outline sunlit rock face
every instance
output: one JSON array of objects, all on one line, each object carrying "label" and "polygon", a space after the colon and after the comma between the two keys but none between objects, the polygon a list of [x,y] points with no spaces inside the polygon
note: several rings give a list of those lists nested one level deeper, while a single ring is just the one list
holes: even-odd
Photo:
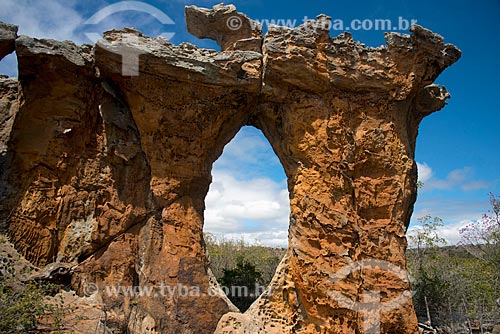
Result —
[{"label": "sunlit rock face", "polygon": [[[218,5],[211,9],[186,7],[188,30],[199,37],[216,39],[224,51],[205,50],[187,43],[176,46],[161,38],[150,38],[133,29],[108,31],[95,46],[79,46],[69,42],[18,37],[13,26],[0,25],[0,52],[9,53],[14,44],[19,64],[19,80],[0,78],[1,165],[1,227],[22,255],[39,267],[56,262],[72,265],[70,277],[73,289],[82,297],[94,293],[106,307],[108,329],[132,333],[335,333],[417,333],[417,327],[405,271],[406,232],[416,195],[415,143],[419,122],[427,115],[442,108],[450,94],[432,81],[460,57],[460,51],[432,32],[414,25],[411,35],[389,33],[384,47],[368,48],[353,40],[348,32],[331,38],[326,27],[329,19],[324,15],[295,29],[273,26],[262,37],[260,26],[231,6]],[[239,313],[222,292],[211,274],[202,235],[204,202],[211,180],[211,167],[226,145],[243,125],[253,125],[263,131],[283,165],[287,176],[291,207],[288,251],[268,288],[246,313]],[[109,293],[110,286],[153,288],[152,293],[134,296]],[[227,20],[238,16],[243,30],[227,29]]]}]

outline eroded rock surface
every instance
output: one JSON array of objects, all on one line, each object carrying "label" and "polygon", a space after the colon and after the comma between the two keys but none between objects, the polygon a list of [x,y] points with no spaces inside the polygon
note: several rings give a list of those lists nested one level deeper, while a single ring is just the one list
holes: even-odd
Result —
[{"label": "eroded rock surface", "polygon": [[190,33],[199,38],[207,38],[216,41],[223,51],[236,50],[243,50],[260,52],[262,43],[262,29],[261,24],[248,18],[245,14],[236,11],[235,5],[226,5],[220,4],[214,6],[213,9],[200,8],[196,6],[186,6],[185,12],[187,28]]},{"label": "eroded rock surface", "polygon": [[[388,33],[386,46],[368,49],[346,33],[333,37],[323,28],[329,19],[325,14],[295,29],[272,26],[264,37],[252,21],[231,6],[216,5],[213,9],[186,7],[188,29],[198,37],[215,39],[224,51],[204,50],[187,43],[176,46],[161,38],[150,38],[133,29],[108,31],[95,46],[78,46],[71,43],[20,37],[14,42],[19,63],[19,81],[0,79],[3,158],[1,208],[2,228],[25,258],[40,267],[57,262],[70,269],[72,287],[84,300],[92,296],[108,315],[107,328],[116,332],[147,333],[357,333],[378,328],[378,316],[363,309],[369,291],[376,291],[384,308],[379,318],[381,333],[417,333],[417,322],[408,293],[409,283],[404,273],[407,228],[416,194],[415,141],[420,120],[444,106],[449,93],[433,83],[438,75],[461,56],[457,48],[443,42],[443,38],[419,26],[412,27],[412,35]],[[244,314],[238,312],[221,291],[210,271],[202,235],[204,202],[211,180],[211,167],[226,145],[244,124],[261,128],[283,165],[288,179],[291,208],[288,251],[268,289]],[[116,292],[119,287],[148,289],[144,295]],[[227,26],[229,17],[242,18],[242,32]]]},{"label": "eroded rock surface", "polygon": [[0,60],[10,53],[14,52],[15,48],[15,42],[17,35],[18,27],[14,25],[0,22]]}]

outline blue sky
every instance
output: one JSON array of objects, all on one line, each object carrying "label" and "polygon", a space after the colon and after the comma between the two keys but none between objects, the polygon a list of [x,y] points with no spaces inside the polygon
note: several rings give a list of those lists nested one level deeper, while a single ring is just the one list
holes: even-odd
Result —
[{"label": "blue sky", "polygon": [[[409,20],[415,19],[419,24],[444,36],[445,41],[457,45],[463,52],[462,58],[435,81],[447,87],[453,97],[444,109],[426,118],[421,125],[417,142],[416,160],[419,164],[420,179],[425,183],[420,191],[413,219],[428,214],[441,217],[447,225],[440,231],[451,242],[458,241],[457,229],[470,221],[477,220],[488,208],[488,192],[500,193],[499,165],[500,111],[496,100],[500,95],[498,56],[500,52],[500,0],[469,1],[433,0],[414,1],[404,0],[342,2],[329,0],[305,1],[284,1],[242,0],[232,2],[242,12],[257,20],[286,20],[300,24],[305,16],[312,19],[321,12],[343,21],[347,27],[353,19],[390,19],[396,23],[399,17]],[[207,199],[206,230],[234,237],[244,236],[249,242],[257,239],[267,245],[285,245],[288,226],[288,207],[285,177],[279,162],[264,137],[256,129],[244,128],[226,148],[223,155],[214,166],[214,181]],[[134,26],[151,37],[166,32],[175,34],[170,41],[176,44],[186,41],[202,47],[217,48],[214,42],[195,38],[187,33],[184,22],[184,5],[212,6],[219,1],[195,1],[173,0],[144,1],[168,15],[176,24],[163,25],[149,14],[132,11],[113,14],[97,25],[89,25],[84,22],[99,10],[117,1],[91,0],[87,1],[63,0],[0,0],[0,21],[19,24],[21,34],[37,37],[74,40],[78,43],[90,43],[84,32],[100,32],[112,28]],[[370,46],[384,45],[383,31],[350,29],[354,38]],[[16,76],[16,58],[12,54],[0,62],[0,73]],[[332,37],[343,31],[331,31]]]}]

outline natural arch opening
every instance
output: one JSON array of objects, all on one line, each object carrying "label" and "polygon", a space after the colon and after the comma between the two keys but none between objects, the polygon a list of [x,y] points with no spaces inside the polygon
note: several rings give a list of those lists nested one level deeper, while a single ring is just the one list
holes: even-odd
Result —
[{"label": "natural arch opening", "polygon": [[0,75],[5,75],[9,77],[13,78],[18,76],[18,64],[17,57],[15,52],[5,56],[4,58],[0,60]]},{"label": "natural arch opening", "polygon": [[272,279],[279,263],[283,257],[287,248],[290,205],[286,176],[279,160],[261,131],[253,127],[245,126],[237,134],[225,147],[223,153],[214,164],[212,171],[212,182],[205,200],[204,227],[204,236],[210,258],[210,267],[221,287],[231,301],[243,312],[252,304],[265,289]]}]

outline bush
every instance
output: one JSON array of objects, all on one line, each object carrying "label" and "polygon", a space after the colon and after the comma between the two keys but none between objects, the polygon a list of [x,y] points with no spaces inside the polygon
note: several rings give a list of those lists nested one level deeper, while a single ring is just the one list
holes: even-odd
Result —
[{"label": "bush", "polygon": [[485,215],[481,221],[472,224],[462,231],[463,241],[457,246],[444,246],[445,242],[438,234],[438,229],[443,223],[441,219],[428,216],[419,219],[420,225],[413,235],[409,235],[410,247],[407,253],[408,269],[413,279],[412,286],[415,293],[413,300],[415,309],[421,322],[430,322],[434,325],[441,326],[454,326],[466,323],[470,325],[473,321],[482,324],[499,322],[499,310],[496,304],[500,289],[500,274],[498,257],[500,245],[498,234],[500,226],[500,201],[492,195],[491,202],[493,209],[493,214]]},{"label": "bush", "polygon": [[228,293],[228,297],[233,303],[237,307],[243,312],[247,310],[253,302],[258,297],[257,290],[260,283],[262,283],[262,274],[256,270],[255,266],[242,257],[237,260],[236,266],[232,269],[224,269],[224,276],[219,280]]},{"label": "bush", "polygon": [[62,320],[64,316],[68,313],[69,307],[64,305],[63,300],[53,297],[51,302],[48,301],[47,296],[53,296],[60,290],[60,286],[49,282],[27,280],[33,267],[26,260],[19,256],[6,236],[0,235],[0,334],[14,334],[39,333],[42,327],[53,333],[60,333],[63,327]]},{"label": "bush", "polygon": [[[205,233],[205,240],[210,259],[210,265],[211,269],[218,281],[223,287],[230,300],[242,311],[246,310],[262,291],[256,291],[256,284],[260,284],[262,288],[268,285],[273,277],[277,267],[285,253],[287,249],[279,248],[274,248],[248,244],[243,240],[233,240],[222,238],[216,238],[213,234]],[[247,290],[247,297],[237,296],[235,293],[231,294],[231,287],[245,287]]]},{"label": "bush", "polygon": [[58,332],[62,327],[62,318],[66,310],[62,305],[56,304],[49,304],[45,302],[45,296],[53,294],[59,288],[51,283],[37,282],[31,282],[24,284],[10,280],[6,280],[0,277],[0,334],[17,334],[36,333],[40,318],[45,317],[51,322],[51,330]]}]

